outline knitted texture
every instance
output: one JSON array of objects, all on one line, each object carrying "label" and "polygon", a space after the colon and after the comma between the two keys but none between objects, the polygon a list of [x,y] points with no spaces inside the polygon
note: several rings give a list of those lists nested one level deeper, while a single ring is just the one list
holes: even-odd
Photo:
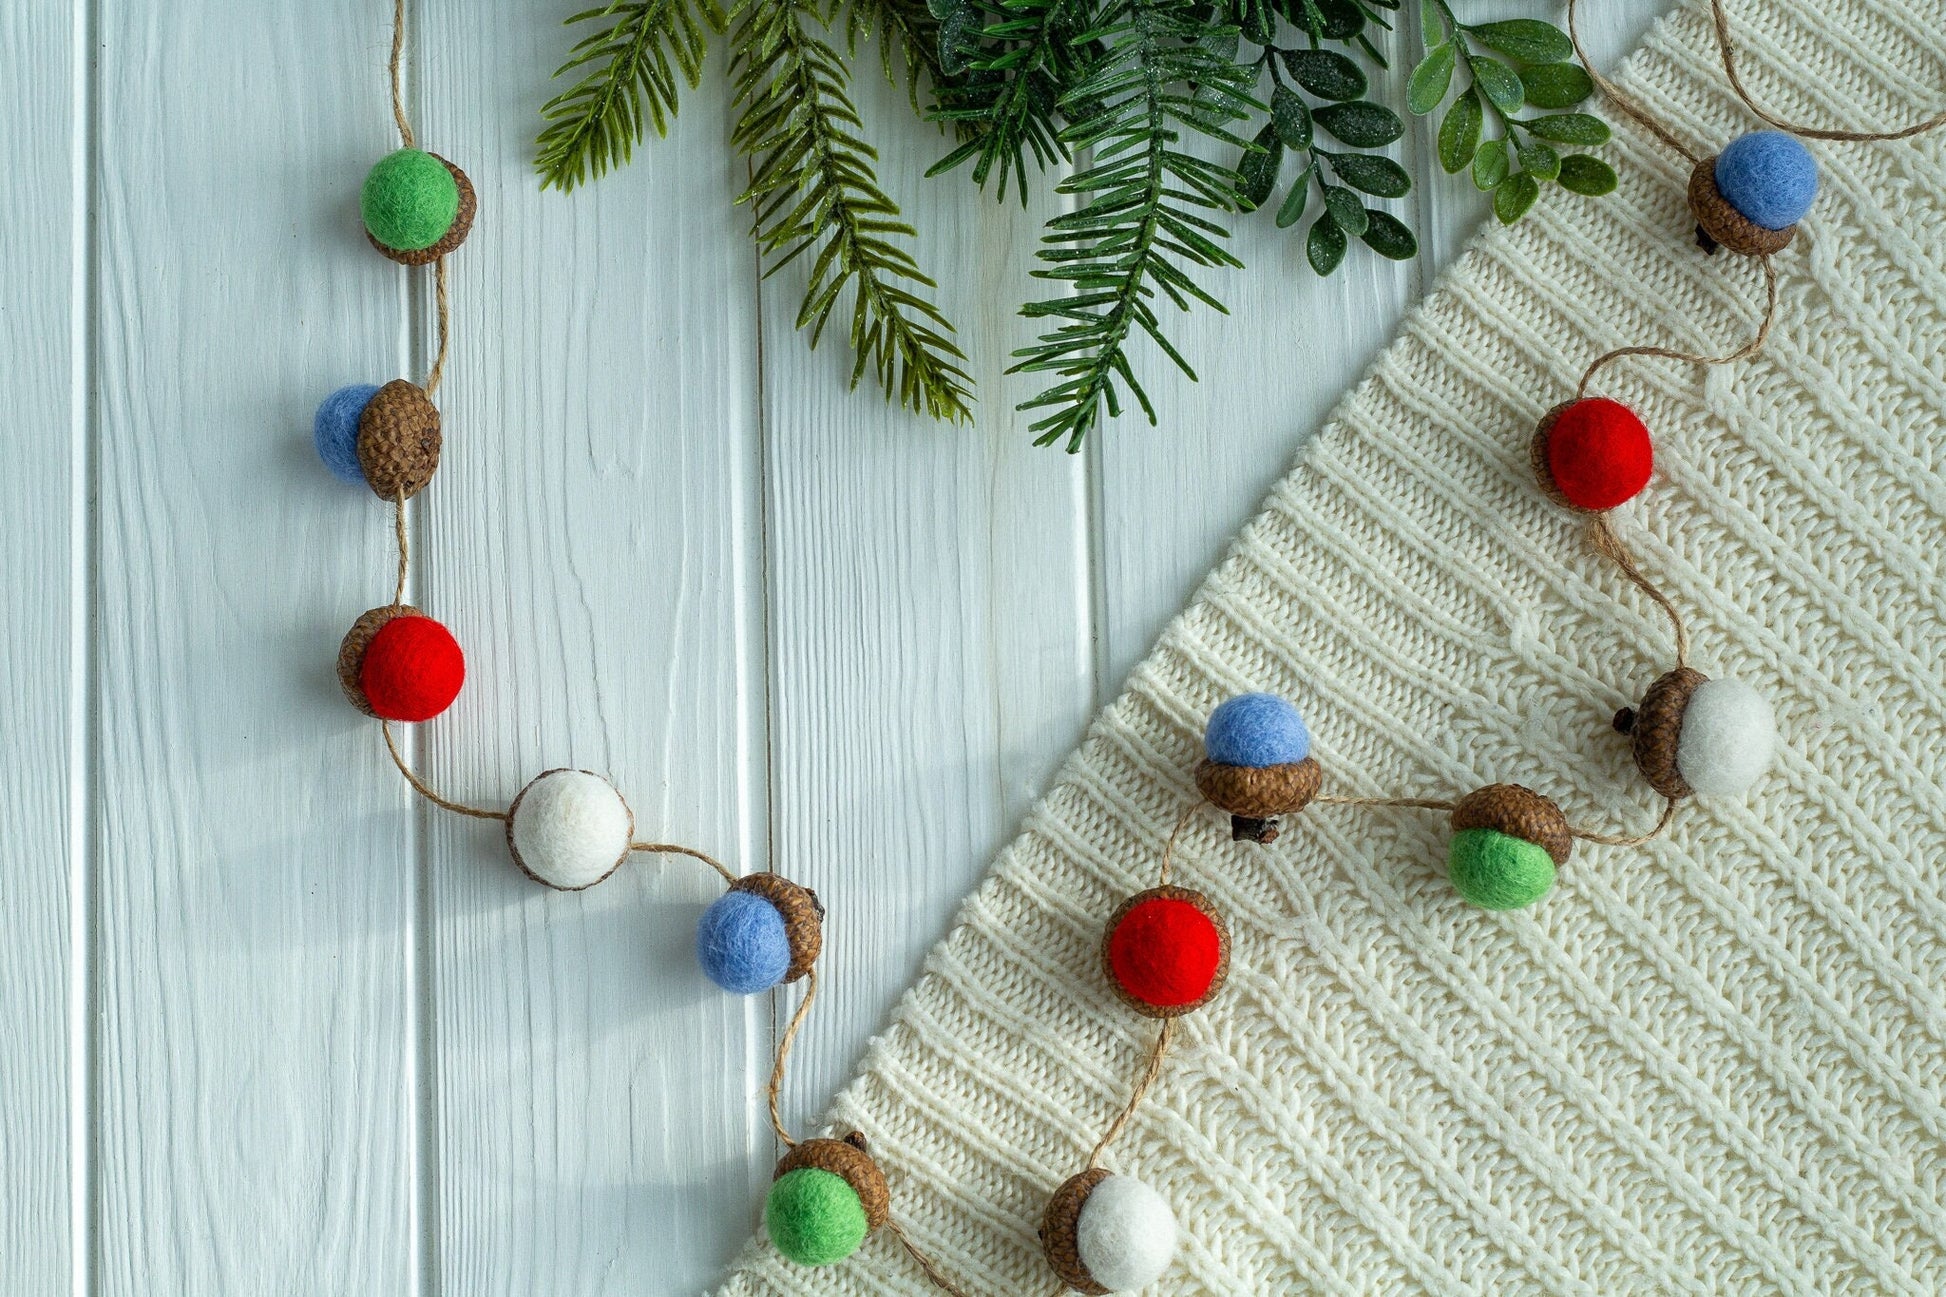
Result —
[{"label": "knitted texture", "polygon": [[[1446,816],[1313,805],[1269,847],[1232,843],[1214,810],[1184,830],[1174,881],[1207,893],[1232,927],[1230,978],[1220,999],[1179,1022],[1159,1080],[1103,1162],[1156,1188],[1177,1216],[1184,1243],[1155,1294],[1930,1294],[1946,1274],[1946,669],[1946,446],[1937,415],[1946,397],[1946,131],[1901,142],[1816,145],[1824,188],[1779,266],[1780,323],[1760,357],[1719,370],[1633,359],[1603,371],[1598,391],[1629,403],[1657,434],[1657,481],[1613,523],[1690,619],[1699,669],[1752,684],[1775,705],[1779,755],[1746,799],[1689,799],[1665,836],[1636,850],[1583,845],[1541,905],[1499,916],[1464,904],[1445,881]],[[1722,352],[1750,337],[1763,303],[1759,267],[1694,247],[1682,161],[1615,117],[1618,192],[1596,202],[1550,195],[1518,226],[1485,232],[1432,292],[1104,714],[959,917],[828,1115],[871,1136],[902,1226],[968,1292],[1046,1294],[1054,1284],[1034,1235],[1049,1193],[1080,1167],[1140,1073],[1157,1027],[1120,1005],[1097,966],[1101,925],[1123,897],[1152,884],[1212,707],[1241,688],[1275,690],[1299,703],[1334,793],[1452,795],[1499,780],[1546,790],[1580,826],[1641,832],[1660,810],[1608,720],[1674,661],[1666,621],[1533,483],[1526,446],[1536,421],[1608,347],[1654,342]],[[1917,0],[1768,0],[1734,5],[1747,81],[1775,112],[1842,126],[1899,126],[1937,108],[1946,82],[1946,27]],[[1688,3],[1618,76],[1704,156],[1751,125],[1724,82],[1705,14]],[[840,1297],[933,1292],[892,1239],[873,1239],[841,1267],[809,1273],[755,1244],[723,1292]]]}]

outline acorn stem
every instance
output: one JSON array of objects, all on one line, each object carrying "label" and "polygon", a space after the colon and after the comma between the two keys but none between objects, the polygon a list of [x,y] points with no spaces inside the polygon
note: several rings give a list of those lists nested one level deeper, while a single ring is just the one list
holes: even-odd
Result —
[{"label": "acorn stem", "polygon": [[1279,831],[1278,821],[1273,818],[1256,818],[1233,815],[1231,821],[1233,841],[1251,841],[1263,844],[1271,843],[1277,838]]},{"label": "acorn stem", "polygon": [[1634,709],[1626,706],[1616,712],[1612,721],[1612,727],[1618,732],[1625,735],[1632,734],[1636,717]]}]

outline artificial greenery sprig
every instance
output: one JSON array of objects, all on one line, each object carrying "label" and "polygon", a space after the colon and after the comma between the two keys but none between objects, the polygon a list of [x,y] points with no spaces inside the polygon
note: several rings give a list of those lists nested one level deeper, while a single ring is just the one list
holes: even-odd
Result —
[{"label": "artificial greenery sprig", "polygon": [[[1447,0],[1422,0],[1421,18],[1427,54],[1410,75],[1407,107],[1416,114],[1429,115],[1446,101],[1462,68],[1467,77],[1441,122],[1436,143],[1441,166],[1451,175],[1469,169],[1477,189],[1491,193],[1494,212],[1504,224],[1519,221],[1538,199],[1542,183],[1553,182],[1572,192],[1590,196],[1606,195],[1616,187],[1618,177],[1606,163],[1588,154],[1561,155],[1554,145],[1593,147],[1607,142],[1611,131],[1600,119],[1584,113],[1550,111],[1541,116],[1515,117],[1522,109],[1563,110],[1581,103],[1594,92],[1591,76],[1573,61],[1573,44],[1559,29],[1539,20],[1512,20],[1467,27],[1456,19]],[[1500,133],[1482,138],[1490,116]]]},{"label": "artificial greenery sprig", "polygon": [[[1193,378],[1191,363],[1166,337],[1159,305],[1223,307],[1193,273],[1239,266],[1223,215],[1270,210],[1280,228],[1305,222],[1304,258],[1318,275],[1334,273],[1357,241],[1390,259],[1416,256],[1418,240],[1402,217],[1373,203],[1407,196],[1411,176],[1382,152],[1405,132],[1400,114],[1370,99],[1366,66],[1385,67],[1379,41],[1404,0],[741,0],[727,17],[713,0],[618,0],[568,20],[599,25],[558,72],[579,79],[546,105],[537,163],[545,183],[566,189],[625,162],[650,125],[661,134],[676,111],[680,78],[696,85],[710,33],[732,28],[737,148],[751,158],[755,178],[745,194],[769,274],[812,252],[799,322],[814,347],[848,289],[854,385],[869,371],[892,400],[942,419],[966,417],[971,387],[949,322],[921,291],[934,286],[908,250],[914,233],[874,177],[875,159],[849,94],[848,63],[864,33],[878,39],[883,68],[916,108],[957,137],[928,175],[959,171],[1003,201],[1010,189],[1025,202],[1031,171],[1077,168],[1056,186],[1082,205],[1050,219],[1034,275],[1065,290],[1021,308],[1052,327],[1016,357],[1015,370],[1050,375],[1050,386],[1026,402],[1037,442],[1075,448],[1128,401],[1156,419],[1138,376],[1148,344]],[[1448,0],[1416,0],[1426,52],[1407,80],[1406,108],[1423,117],[1441,109],[1436,152],[1447,173],[1469,172],[1503,222],[1521,219],[1549,183],[1589,196],[1614,189],[1614,171],[1581,149],[1605,142],[1607,126],[1574,108],[1594,89],[1563,32],[1538,20],[1461,23]],[[1230,164],[1208,161],[1196,139],[1229,149]],[[825,38],[842,15],[845,53]]]}]

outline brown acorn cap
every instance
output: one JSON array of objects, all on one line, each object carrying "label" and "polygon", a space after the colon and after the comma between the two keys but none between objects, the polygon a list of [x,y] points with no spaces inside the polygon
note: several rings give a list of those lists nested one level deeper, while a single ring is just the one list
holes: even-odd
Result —
[{"label": "brown acorn cap", "polygon": [[840,1175],[857,1194],[866,1215],[868,1231],[874,1231],[885,1224],[889,1217],[889,1190],[883,1173],[867,1151],[864,1136],[853,1130],[842,1139],[816,1138],[803,1140],[787,1151],[776,1165],[773,1181],[794,1170],[809,1167]]},{"label": "brown acorn cap", "polygon": [[382,626],[399,616],[424,616],[420,610],[410,605],[394,604],[370,609],[361,615],[343,637],[337,656],[336,673],[345,697],[364,715],[377,718],[362,688],[360,676],[363,658],[372,640]]},{"label": "brown acorn cap", "polygon": [[1556,505],[1581,512],[1585,512],[1566,498],[1555,482],[1547,455],[1548,439],[1555,423],[1563,412],[1576,401],[1570,400],[1557,404],[1545,412],[1537,424],[1535,433],[1530,443],[1530,463],[1535,477],[1545,495]]},{"label": "brown acorn cap", "polygon": [[[568,892],[586,890],[604,881],[625,863],[633,847],[626,848],[610,868],[599,877],[577,888],[564,888],[536,874],[523,860],[515,843],[514,830],[516,814],[524,798],[533,787],[548,776],[564,772],[572,768],[556,767],[542,772],[523,786],[510,805],[506,814],[504,835],[510,855],[522,872],[533,881],[554,890]],[[633,840],[635,823],[632,809],[617,788],[615,792],[629,818],[629,838]],[[578,769],[577,773],[589,774],[614,787],[607,778],[590,771]]]},{"label": "brown acorn cap", "polygon": [[[1199,1009],[1209,1003],[1221,989],[1227,978],[1231,941],[1226,921],[1205,895],[1193,890],[1164,885],[1138,892],[1124,900],[1113,913],[1105,928],[1099,947],[1099,957],[1103,973],[1110,987],[1124,1004],[1143,1016],[1160,1019],[1181,1016]],[[1116,977],[1109,956],[1109,948],[1113,935],[1124,919],[1138,905],[1152,898],[1187,902],[1210,919],[1217,932],[1219,944],[1218,964],[1209,986],[1203,995],[1193,1002],[1172,1006],[1160,1006],[1143,1001],[1129,994]]]},{"label": "brown acorn cap", "polygon": [[1688,203],[1700,230],[1716,243],[1742,255],[1761,256],[1777,253],[1791,242],[1797,228],[1795,224],[1775,231],[1758,225],[1739,213],[1721,194],[1715,180],[1716,154],[1695,163],[1687,188]]},{"label": "brown acorn cap", "polygon": [[1573,838],[1564,815],[1551,799],[1518,784],[1504,783],[1479,788],[1462,798],[1452,813],[1452,828],[1456,832],[1472,829],[1491,829],[1544,847],[1557,866],[1564,864],[1572,853]]},{"label": "brown acorn cap", "polygon": [[1709,678],[1689,668],[1678,668],[1654,680],[1639,705],[1629,717],[1617,716],[1618,729],[1627,718],[1634,762],[1655,791],[1671,800],[1687,797],[1693,792],[1677,767],[1677,750],[1682,721],[1694,691]]},{"label": "brown acorn cap", "polygon": [[1265,819],[1303,810],[1317,794],[1321,785],[1321,768],[1313,757],[1298,762],[1262,767],[1229,766],[1203,759],[1193,771],[1197,788],[1208,801],[1232,815],[1249,819]]},{"label": "brown acorn cap", "polygon": [[783,916],[792,961],[782,981],[789,983],[800,979],[810,972],[822,949],[822,910],[813,892],[773,873],[758,873],[739,878],[728,889],[758,895],[772,904]]},{"label": "brown acorn cap", "polygon": [[410,499],[427,485],[438,465],[442,442],[439,412],[423,389],[409,382],[395,379],[383,385],[370,401],[359,419],[356,452],[362,473],[376,495],[390,502],[401,494]]},{"label": "brown acorn cap", "polygon": [[1090,1193],[1111,1174],[1099,1168],[1091,1168],[1070,1178],[1055,1191],[1045,1208],[1039,1232],[1045,1258],[1060,1280],[1071,1289],[1095,1297],[1101,1297],[1112,1290],[1096,1282],[1083,1263],[1078,1252],[1078,1220]]},{"label": "brown acorn cap", "polygon": [[381,243],[367,231],[367,239],[376,250],[391,260],[409,266],[429,264],[455,250],[466,237],[477,213],[477,194],[469,179],[461,169],[440,155],[431,154],[445,166],[452,175],[458,187],[459,205],[452,225],[438,241],[424,249],[410,250],[395,249]]}]

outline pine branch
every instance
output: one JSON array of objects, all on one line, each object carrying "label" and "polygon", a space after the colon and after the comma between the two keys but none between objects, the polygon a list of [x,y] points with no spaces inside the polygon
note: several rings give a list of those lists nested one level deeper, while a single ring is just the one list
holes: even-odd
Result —
[{"label": "pine branch", "polygon": [[879,188],[872,170],[877,153],[858,136],[863,127],[846,90],[846,72],[839,51],[804,27],[807,18],[828,31],[840,0],[779,0],[741,0],[734,15],[732,75],[740,115],[732,136],[733,146],[754,161],[752,180],[739,201],[752,204],[755,238],[770,261],[765,277],[815,250],[797,328],[810,328],[810,346],[815,347],[848,284],[853,292],[849,336],[856,357],[850,380],[855,387],[869,367],[889,399],[937,418],[962,419],[969,415],[970,378],[958,364],[965,356],[947,335],[954,331],[939,309],[913,289],[934,287],[907,249],[890,241],[915,236],[895,202]]},{"label": "pine branch", "polygon": [[605,19],[614,21],[578,42],[555,74],[556,79],[587,66],[592,69],[541,108],[545,125],[537,140],[536,168],[547,185],[566,190],[630,161],[633,146],[644,137],[644,113],[660,137],[678,108],[677,72],[693,90],[698,83],[707,47],[706,31],[724,32],[726,19],[716,0],[646,0],[637,4],[615,0],[604,7],[577,13],[566,20],[569,25]]},{"label": "pine branch", "polygon": [[1059,105],[1063,88],[1079,75],[1081,59],[1072,44],[1087,23],[1089,0],[1004,0],[984,4],[976,0],[945,0],[949,15],[948,32],[964,31],[955,51],[965,65],[957,79],[939,84],[935,117],[969,131],[971,136],[927,172],[933,177],[973,160],[972,179],[983,188],[997,169],[996,197],[1003,202],[1011,174],[1024,207],[1027,199],[1027,163],[1030,152],[1038,170],[1071,160],[1061,136]]},{"label": "pine branch", "polygon": [[1111,418],[1121,413],[1121,382],[1154,424],[1156,415],[1127,355],[1127,342],[1139,330],[1193,381],[1195,371],[1162,334],[1154,303],[1159,294],[1184,311],[1193,299],[1222,312],[1223,306],[1191,280],[1177,261],[1205,267],[1240,266],[1240,260],[1213,240],[1229,237],[1225,229],[1196,212],[1235,210],[1241,181],[1237,172],[1176,148],[1185,128],[1246,150],[1252,147],[1225,128],[1256,105],[1248,96],[1253,76],[1219,51],[1236,29],[1212,26],[1186,0],[1113,0],[1084,40],[1101,42],[1104,53],[1087,66],[1060,103],[1076,120],[1061,136],[1068,147],[1094,149],[1094,165],[1062,182],[1060,192],[1091,196],[1082,210],[1051,219],[1039,258],[1052,264],[1034,276],[1073,285],[1073,294],[1027,305],[1025,315],[1065,321],[1021,352],[1013,371],[1052,373],[1059,381],[1019,408],[1052,410],[1032,425],[1039,446],[1065,438],[1068,452],[1077,452],[1105,409]]},{"label": "pine branch", "polygon": [[914,112],[921,111],[919,92],[922,78],[936,89],[950,80],[940,60],[940,25],[924,0],[846,0],[846,28],[848,52],[855,53],[859,35],[866,30],[875,31],[879,44],[881,63],[887,77],[894,85],[903,84]]}]

